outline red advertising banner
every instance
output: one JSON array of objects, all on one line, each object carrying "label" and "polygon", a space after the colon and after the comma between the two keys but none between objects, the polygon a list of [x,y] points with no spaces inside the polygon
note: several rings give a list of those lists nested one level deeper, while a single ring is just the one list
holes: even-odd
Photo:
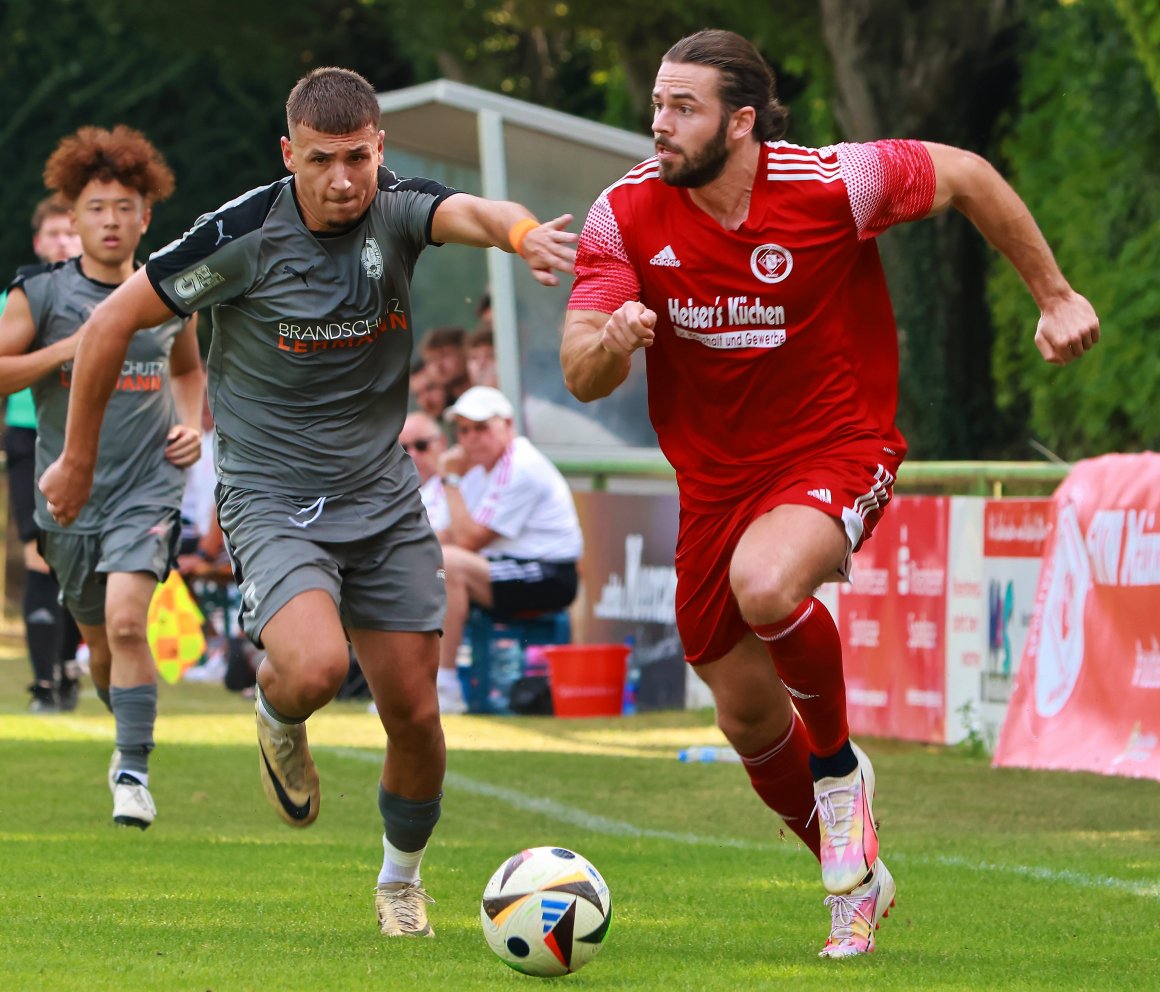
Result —
[{"label": "red advertising banner", "polygon": [[849,719],[852,732],[911,740],[940,742],[944,739],[946,716],[946,643],[948,528],[950,500],[942,496],[895,497],[873,536],[855,556],[852,584],[841,589],[838,621],[843,643]]},{"label": "red advertising banner", "polygon": [[1160,779],[1160,529],[1160,454],[1111,455],[1077,464],[1055,494],[1056,519],[1048,539],[1030,630],[995,758],[995,765],[1093,771],[1098,773]]}]

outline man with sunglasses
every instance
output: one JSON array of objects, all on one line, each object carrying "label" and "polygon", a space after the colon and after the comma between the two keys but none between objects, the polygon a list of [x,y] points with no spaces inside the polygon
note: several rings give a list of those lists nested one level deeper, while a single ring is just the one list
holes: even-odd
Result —
[{"label": "man with sunglasses", "polygon": [[418,473],[420,484],[419,494],[433,529],[438,534],[445,530],[449,522],[446,500],[439,474],[439,458],[448,447],[446,438],[434,419],[423,411],[415,411],[408,415],[400,432],[399,442],[404,452],[410,455]]},{"label": "man with sunglasses", "polygon": [[582,553],[582,536],[570,489],[560,472],[528,439],[516,434],[511,404],[497,388],[476,385],[467,390],[443,415],[455,425],[458,442],[441,456],[439,463],[450,525],[441,533],[446,577],[447,609],[440,651],[440,678],[455,677],[455,660],[471,604],[479,604],[500,619],[528,611],[557,611],[572,604],[578,585],[576,563]]}]

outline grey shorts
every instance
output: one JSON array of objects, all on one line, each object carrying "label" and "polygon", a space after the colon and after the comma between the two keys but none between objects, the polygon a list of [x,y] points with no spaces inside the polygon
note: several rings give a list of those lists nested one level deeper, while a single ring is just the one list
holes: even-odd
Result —
[{"label": "grey shorts", "polygon": [[53,569],[60,585],[62,601],[78,623],[89,626],[105,625],[106,577],[112,573],[148,573],[163,582],[173,563],[180,532],[180,517],[178,509],[159,509],[155,507],[137,507],[116,513],[100,533],[74,533],[67,531],[42,531],[39,540],[41,553]]},{"label": "grey shorts", "polygon": [[218,486],[219,516],[242,599],[241,622],[244,631],[257,645],[268,621],[294,597],[309,590],[325,590],[337,605],[342,622],[349,629],[441,633],[446,605],[442,552],[416,490],[392,501],[389,507],[369,505],[360,495],[330,497],[312,502],[289,496]]}]

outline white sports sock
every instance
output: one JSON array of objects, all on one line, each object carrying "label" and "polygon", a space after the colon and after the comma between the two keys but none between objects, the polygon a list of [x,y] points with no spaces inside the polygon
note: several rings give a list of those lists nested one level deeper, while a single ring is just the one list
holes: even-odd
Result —
[{"label": "white sports sock", "polygon": [[276,714],[272,712],[263,694],[259,690],[257,693],[258,704],[257,711],[266,721],[272,729],[284,731],[287,726],[293,726],[293,724],[286,723]]},{"label": "white sports sock", "polygon": [[440,667],[437,672],[437,687],[444,689],[455,689],[461,687],[457,670],[453,668],[446,668]]},{"label": "white sports sock", "polygon": [[413,852],[403,852],[390,843],[384,833],[382,840],[384,852],[383,865],[378,877],[378,884],[419,881],[420,876],[420,867],[426,848]]}]

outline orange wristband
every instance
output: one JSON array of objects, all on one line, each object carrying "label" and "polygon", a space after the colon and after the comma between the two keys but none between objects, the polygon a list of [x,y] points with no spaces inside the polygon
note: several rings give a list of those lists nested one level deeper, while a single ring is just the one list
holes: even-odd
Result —
[{"label": "orange wristband", "polygon": [[518,254],[522,254],[521,250],[524,239],[528,232],[540,226],[540,222],[532,218],[522,218],[513,224],[508,233],[509,241],[514,252]]}]

